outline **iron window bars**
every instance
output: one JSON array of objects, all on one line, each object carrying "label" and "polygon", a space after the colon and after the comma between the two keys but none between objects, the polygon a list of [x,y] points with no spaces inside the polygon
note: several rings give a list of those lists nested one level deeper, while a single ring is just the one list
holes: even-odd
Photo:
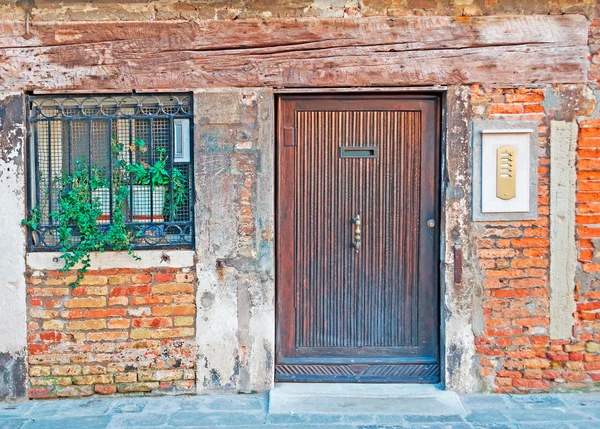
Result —
[{"label": "iron window bars", "polygon": [[[188,94],[162,94],[156,95],[135,94],[103,96],[27,96],[27,103],[29,162],[28,174],[29,216],[36,207],[39,214],[39,224],[36,230],[29,229],[28,246],[30,250],[59,250],[58,222],[51,214],[59,205],[61,177],[72,172],[78,164],[86,166],[90,172],[95,168],[109,185],[93,191],[93,197],[101,201],[102,213],[98,221],[99,226],[110,225],[114,216],[115,191],[113,179],[117,169],[125,167],[124,179],[128,190],[124,206],[124,214],[127,227],[135,236],[132,243],[134,248],[189,248],[193,246],[193,166],[191,160],[193,125],[192,97]],[[164,167],[158,178],[154,173]]]}]

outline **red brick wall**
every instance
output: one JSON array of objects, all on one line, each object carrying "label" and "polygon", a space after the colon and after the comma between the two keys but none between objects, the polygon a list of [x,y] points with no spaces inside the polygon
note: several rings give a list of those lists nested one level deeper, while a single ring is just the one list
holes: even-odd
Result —
[{"label": "red brick wall", "polygon": [[[477,352],[480,356],[480,373],[485,389],[497,392],[527,392],[589,387],[600,380],[600,351],[593,342],[600,339],[600,326],[597,320],[600,296],[598,292],[588,292],[579,298],[577,321],[573,338],[565,341],[549,341],[549,299],[548,295],[549,237],[549,119],[543,109],[544,92],[540,89],[500,89],[488,90],[473,85],[471,93],[471,100],[474,116],[481,119],[532,120],[538,121],[538,152],[539,156],[538,205],[539,219],[532,221],[486,222],[484,231],[477,239],[478,255],[483,274],[484,331],[476,340]],[[589,222],[598,223],[598,216],[580,216],[584,199],[599,201],[600,192],[593,195],[582,188],[595,188],[590,181],[582,182],[582,167],[589,162],[583,158],[595,157],[593,180],[599,180],[597,151],[586,150],[581,147],[584,140],[580,140],[579,156],[578,209],[578,230],[579,244],[585,257],[592,258],[590,232],[585,226]],[[584,272],[600,266],[583,264]],[[590,132],[583,128],[582,137]]]},{"label": "red brick wall", "polygon": [[188,392],[195,386],[195,277],[191,269],[154,269],[150,270],[116,269],[89,272],[79,286],[73,290],[67,285],[75,278],[56,271],[29,272],[27,280],[28,310],[28,337],[30,385],[29,396],[35,398],[66,397],[135,392]]},{"label": "red brick wall", "polygon": [[578,240],[580,272],[576,286],[576,294],[577,306],[575,332],[576,338],[579,340],[578,359],[582,353],[583,368],[594,382],[600,383],[600,203],[600,119],[583,121],[580,125],[577,153],[576,235]]}]

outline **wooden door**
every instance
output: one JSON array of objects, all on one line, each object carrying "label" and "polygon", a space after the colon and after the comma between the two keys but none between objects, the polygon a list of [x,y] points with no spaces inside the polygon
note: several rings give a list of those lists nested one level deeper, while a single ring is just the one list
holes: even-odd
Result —
[{"label": "wooden door", "polygon": [[436,95],[286,95],[278,98],[277,281],[277,316],[276,381],[369,382],[411,382],[434,383],[439,381],[439,236],[438,232],[440,103]]}]

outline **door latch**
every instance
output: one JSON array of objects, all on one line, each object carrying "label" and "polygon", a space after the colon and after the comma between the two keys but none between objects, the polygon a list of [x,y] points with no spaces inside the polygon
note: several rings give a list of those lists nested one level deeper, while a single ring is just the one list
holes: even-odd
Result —
[{"label": "door latch", "polygon": [[360,249],[361,243],[361,219],[360,215],[358,215],[353,219],[354,227],[354,247],[357,252]]}]

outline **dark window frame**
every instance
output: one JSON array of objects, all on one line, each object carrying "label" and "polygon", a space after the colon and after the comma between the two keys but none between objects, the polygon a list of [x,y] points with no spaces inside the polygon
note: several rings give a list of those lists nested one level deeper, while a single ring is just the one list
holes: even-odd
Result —
[{"label": "dark window frame", "polygon": [[[114,157],[124,156],[126,163],[130,165],[136,160],[152,167],[160,155],[157,151],[162,146],[166,166],[171,178],[175,168],[184,177],[183,208],[180,203],[174,208],[174,181],[172,180],[158,192],[153,179],[144,189],[133,182],[133,174],[129,173],[129,192],[125,211],[127,228],[138,235],[132,242],[133,249],[195,249],[194,212],[195,199],[194,178],[194,115],[193,93],[68,94],[26,95],[27,159],[26,168],[27,212],[30,219],[35,206],[44,214],[37,230],[27,229],[27,251],[60,251],[56,224],[49,216],[57,202],[53,183],[62,171],[71,172],[74,165],[74,128],[85,129],[86,137],[79,136],[78,150],[87,149],[87,169],[98,166],[95,158],[104,163],[103,173],[111,183],[102,197],[103,204],[109,204],[108,218],[98,222],[103,225],[111,225],[113,213],[113,176],[116,163]],[[189,159],[184,162],[175,160],[175,123],[177,119],[189,120]],[[134,143],[138,138],[139,129],[145,128],[146,149],[142,152]],[[134,199],[149,200],[149,207],[141,208],[149,213],[134,210]],[[120,152],[113,152],[115,137],[117,144],[122,137],[124,149]],[[97,146],[103,146],[108,155],[107,160],[98,155]],[[160,205],[160,193],[163,199],[162,214],[157,215],[156,200]],[[46,153],[42,166],[40,151],[43,145]],[[44,197],[40,188],[40,176],[47,193]],[[45,138],[40,139],[39,129],[45,129]],[[46,198],[46,208],[40,204]],[[62,165],[58,174],[56,164]],[[56,152],[60,152],[60,156],[52,157]],[[42,179],[45,173],[49,179]],[[61,137],[57,139],[53,132]]]}]

